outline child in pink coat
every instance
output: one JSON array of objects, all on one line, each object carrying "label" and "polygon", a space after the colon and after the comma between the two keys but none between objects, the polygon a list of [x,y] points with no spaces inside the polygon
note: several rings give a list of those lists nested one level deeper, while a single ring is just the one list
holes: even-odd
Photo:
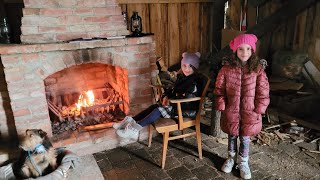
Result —
[{"label": "child in pink coat", "polygon": [[[240,174],[243,179],[251,179],[251,173],[248,162],[249,154],[250,136],[258,134],[261,130],[262,126],[262,119],[261,114],[264,114],[270,101],[269,96],[269,85],[267,76],[263,68],[255,54],[257,38],[252,34],[240,34],[230,42],[230,47],[233,51],[234,55],[230,61],[222,67],[218,74],[215,85],[214,93],[215,97],[215,106],[216,110],[221,111],[221,130],[228,134],[228,158],[222,166],[222,171],[227,173],[231,172],[236,160],[238,160],[238,166],[240,170]],[[237,144],[238,136],[240,140],[239,157],[235,158],[238,151]]]}]

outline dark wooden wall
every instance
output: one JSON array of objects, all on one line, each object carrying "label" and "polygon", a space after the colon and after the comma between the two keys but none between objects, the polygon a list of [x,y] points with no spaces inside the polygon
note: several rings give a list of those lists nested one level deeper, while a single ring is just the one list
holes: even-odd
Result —
[{"label": "dark wooden wall", "polygon": [[[275,51],[280,50],[291,50],[306,53],[308,53],[309,56],[314,65],[320,70],[320,1],[316,1],[316,3],[302,12],[295,16],[290,18],[279,26],[266,34],[259,40],[258,51],[258,55],[262,58],[270,59]],[[257,21],[260,22],[267,18],[283,6],[291,2],[288,0],[284,0],[280,1],[276,0],[268,0],[264,3],[258,8],[258,17]],[[235,28],[239,27],[240,7],[240,1],[236,0],[229,0],[230,8],[230,16],[231,26]],[[248,15],[248,20],[253,21],[252,16]],[[256,7],[249,7],[252,9],[256,9]],[[249,23],[249,29],[252,24]],[[253,12],[255,10],[250,10]]]},{"label": "dark wooden wall", "polygon": [[137,11],[142,18],[143,30],[144,33],[154,33],[156,41],[156,53],[158,57],[162,57],[165,61],[167,66],[170,66],[180,62],[182,53],[187,51],[190,52],[200,52],[203,57],[208,56],[212,51],[214,41],[214,26],[212,22],[214,13],[214,3],[209,1],[207,2],[190,2],[185,3],[182,1],[178,1],[174,3],[137,3],[121,4],[122,11],[128,13],[129,20],[133,11]]}]

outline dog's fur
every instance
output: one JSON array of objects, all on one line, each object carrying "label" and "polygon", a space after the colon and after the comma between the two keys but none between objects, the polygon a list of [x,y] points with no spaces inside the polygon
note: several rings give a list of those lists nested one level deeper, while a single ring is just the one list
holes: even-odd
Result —
[{"label": "dog's fur", "polygon": [[[57,165],[57,155],[47,135],[47,133],[40,129],[28,129],[25,136],[20,143],[20,147],[22,151],[21,155],[17,164],[18,171],[20,176],[24,178],[28,178],[32,177],[35,178],[41,175],[45,175],[51,172],[56,169]],[[37,152],[36,146],[41,145],[42,143],[43,147],[41,152]],[[30,152],[30,157],[28,152],[28,151]],[[35,168],[34,164],[37,166]],[[41,174],[38,172],[40,170]]]}]

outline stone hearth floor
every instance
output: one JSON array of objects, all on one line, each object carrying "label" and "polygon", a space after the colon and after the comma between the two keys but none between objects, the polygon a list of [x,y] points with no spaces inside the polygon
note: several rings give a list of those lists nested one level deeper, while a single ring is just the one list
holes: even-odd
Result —
[{"label": "stone hearth floor", "polygon": [[[124,180],[139,179],[154,180],[159,179],[163,180],[178,179],[202,180],[217,179],[239,179],[240,174],[239,170],[235,169],[229,174],[223,173],[220,169],[227,155],[225,143],[218,143],[217,138],[203,134],[202,133],[203,157],[201,161],[197,155],[196,139],[192,137],[187,138],[185,141],[181,140],[170,141],[169,144],[165,169],[163,171],[160,166],[162,146],[162,135],[153,138],[153,142],[150,148],[147,147],[147,141],[137,142],[110,150],[99,152],[93,155],[105,179],[116,180]],[[292,180],[297,179],[320,179],[320,154],[313,153],[308,155],[297,146],[288,142],[284,142],[272,147],[259,145],[251,143],[250,160],[250,165],[252,173],[252,179],[267,180],[284,179],[288,179]]]}]

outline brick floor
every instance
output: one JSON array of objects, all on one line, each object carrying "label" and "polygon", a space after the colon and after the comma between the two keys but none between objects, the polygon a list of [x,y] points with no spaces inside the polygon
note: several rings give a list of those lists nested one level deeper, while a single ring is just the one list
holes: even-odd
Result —
[{"label": "brick floor", "polygon": [[[187,179],[194,180],[199,179],[203,180],[212,179],[239,179],[239,170],[235,169],[229,174],[222,173],[220,169],[227,155],[227,146],[217,142],[217,138],[203,134],[202,133],[203,157],[201,161],[197,155],[196,139],[192,137],[185,141],[179,140],[170,141],[167,155],[166,166],[163,171],[160,166],[161,158],[162,136],[155,137],[151,147],[147,148],[147,141],[137,142],[110,150],[93,154],[105,179],[120,180],[142,179],[151,180]],[[298,146],[285,142],[271,147],[252,144],[250,154],[250,165],[253,179],[263,179],[267,180],[280,179],[320,179],[320,154],[307,155]]]}]

